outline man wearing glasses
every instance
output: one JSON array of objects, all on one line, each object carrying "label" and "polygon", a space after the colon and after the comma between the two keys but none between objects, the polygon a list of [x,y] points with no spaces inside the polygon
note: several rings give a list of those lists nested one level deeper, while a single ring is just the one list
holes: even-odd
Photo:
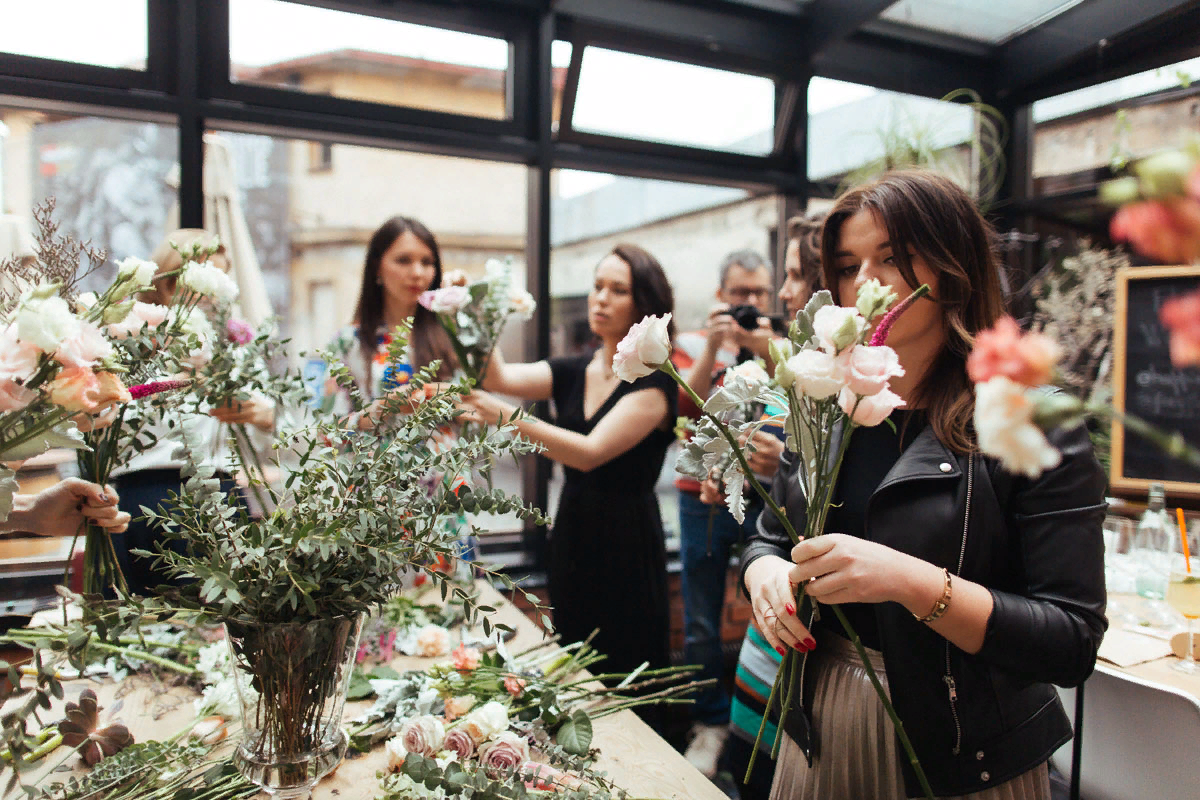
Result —
[{"label": "man wearing glasses", "polygon": [[[773,293],[771,268],[762,256],[748,249],[727,254],[719,269],[720,284],[703,331],[679,334],[672,359],[699,397],[706,397],[720,381],[726,368],[757,355],[765,359],[772,331],[765,315]],[[700,501],[700,483],[689,476],[677,476],[675,483],[680,492],[682,595],[684,611],[685,663],[702,665],[701,678],[722,678],[724,660],[722,655],[721,622],[731,549],[745,537],[743,529],[723,505],[709,505]],[[716,775],[717,760],[728,731],[730,699],[721,684],[694,695],[692,740],[685,754],[689,761],[710,778]],[[769,477],[775,471],[768,461],[777,462],[782,443],[768,432],[755,436],[756,452],[750,465],[757,469],[756,461],[762,461]],[[752,526],[762,501],[752,495],[746,508],[746,526]],[[680,414],[698,419],[699,411],[681,391]]]}]

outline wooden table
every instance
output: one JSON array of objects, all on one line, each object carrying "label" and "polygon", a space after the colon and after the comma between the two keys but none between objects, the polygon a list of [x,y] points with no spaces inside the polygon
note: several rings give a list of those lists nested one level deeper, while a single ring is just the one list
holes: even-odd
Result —
[{"label": "wooden table", "polygon": [[[595,721],[593,745],[601,751],[595,766],[634,798],[670,798],[674,800],[724,800],[725,795],[678,752],[631,711],[623,711]],[[68,682],[67,699],[75,697],[90,684],[104,709],[101,713],[102,725],[120,719],[130,727],[138,741],[168,738],[191,722],[194,692],[180,687],[167,691],[145,678],[134,677],[121,684]],[[326,777],[313,791],[313,800],[344,800],[374,797],[378,786],[377,772],[386,770],[386,758],[381,745],[368,754],[348,759],[331,775]],[[533,623],[489,585],[481,584],[484,603],[498,608],[493,621],[508,623],[518,634],[507,646],[515,652],[542,640],[542,634]],[[390,663],[398,671],[428,666],[436,660],[401,656]],[[357,701],[346,705],[345,719],[353,718],[370,707],[371,701]],[[57,709],[44,718],[54,720]]]}]

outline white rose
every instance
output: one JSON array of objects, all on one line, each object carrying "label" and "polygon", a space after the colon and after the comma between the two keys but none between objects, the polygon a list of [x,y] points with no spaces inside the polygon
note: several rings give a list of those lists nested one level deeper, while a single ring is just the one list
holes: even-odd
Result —
[{"label": "white rose", "polygon": [[34,345],[44,352],[53,353],[59,346],[62,341],[73,336],[78,332],[80,323],[64,299],[56,295],[44,298],[33,297],[25,301],[18,310],[15,320],[18,338]]},{"label": "white rose", "polygon": [[193,262],[189,262],[183,266],[179,279],[182,284],[193,291],[211,298],[215,301],[221,303],[229,303],[237,298],[239,290],[232,278],[219,268],[207,262],[200,264]]},{"label": "white rose", "polygon": [[508,725],[508,716],[506,706],[493,700],[472,711],[464,717],[461,726],[478,744],[507,729]]},{"label": "white rose", "polygon": [[756,361],[750,360],[726,369],[726,380],[733,378],[741,379],[750,385],[755,386],[768,383],[770,378],[765,369]]},{"label": "white rose", "polygon": [[441,750],[445,736],[445,730],[444,725],[440,719],[431,715],[425,715],[410,720],[402,727],[400,737],[406,751],[429,757]]},{"label": "white rose", "polygon": [[527,291],[517,287],[512,287],[508,293],[509,312],[517,316],[526,321],[532,319],[536,306],[536,302],[531,294]]},{"label": "white rose", "polygon": [[796,390],[814,399],[823,399],[838,393],[844,385],[844,367],[833,355],[822,350],[809,349],[801,351],[786,362],[785,374],[794,379],[794,386]]},{"label": "white rose", "polygon": [[648,316],[633,325],[618,345],[613,364],[614,373],[623,381],[630,382],[650,374],[669,359],[672,347],[668,331],[672,313],[667,313],[662,317]]},{"label": "white rose", "polygon": [[858,425],[869,427],[877,426],[887,418],[895,408],[904,405],[902,398],[888,389],[884,389],[870,396],[858,396],[846,386],[839,395],[839,406]]},{"label": "white rose", "polygon": [[819,344],[827,352],[835,354],[860,341],[867,324],[856,308],[827,305],[820,308],[813,317],[813,330]]},{"label": "white rose", "polygon": [[1011,472],[1037,477],[1046,469],[1058,466],[1062,455],[1047,440],[1043,433],[1032,421],[1034,403],[1022,385],[1003,376],[996,376],[985,382],[976,384],[976,398],[974,419],[980,450],[985,454],[999,459],[1002,465]]},{"label": "white rose", "polygon": [[430,624],[421,628],[417,635],[415,646],[416,655],[424,657],[441,657],[450,652],[450,639],[449,632],[443,627]]},{"label": "white rose", "polygon": [[873,395],[887,388],[891,378],[905,375],[905,371],[899,363],[897,355],[893,349],[887,346],[854,346],[846,360],[846,386],[856,394],[866,396]]},{"label": "white rose", "polygon": [[385,746],[387,762],[387,768],[389,772],[394,772],[398,771],[402,768],[408,752],[405,748],[401,736],[397,736],[388,740]]}]

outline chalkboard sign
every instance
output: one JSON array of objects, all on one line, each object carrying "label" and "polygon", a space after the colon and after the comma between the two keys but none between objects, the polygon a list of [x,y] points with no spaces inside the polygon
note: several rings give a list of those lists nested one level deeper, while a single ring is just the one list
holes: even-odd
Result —
[{"label": "chalkboard sign", "polygon": [[[1122,268],[1117,271],[1113,350],[1114,406],[1168,431],[1180,431],[1189,443],[1200,444],[1200,368],[1174,368],[1170,363],[1168,333],[1158,319],[1161,304],[1171,297],[1200,289],[1200,266]],[[1130,495],[1144,495],[1150,482],[1164,482],[1170,495],[1200,498],[1200,470],[1169,457],[1148,440],[1132,434],[1126,435],[1123,426],[1115,420],[1112,427],[1111,485],[1115,492]]]}]

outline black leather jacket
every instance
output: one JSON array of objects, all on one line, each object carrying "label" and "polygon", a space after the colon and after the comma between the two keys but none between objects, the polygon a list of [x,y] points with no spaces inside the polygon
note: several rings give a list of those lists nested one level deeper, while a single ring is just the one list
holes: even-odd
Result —
[{"label": "black leather jacket", "polygon": [[[988,458],[953,454],[926,427],[908,447],[869,499],[866,538],[925,560],[990,589],[994,605],[980,653],[969,655],[918,621],[900,603],[878,603],[875,614],[893,703],[935,792],[940,796],[966,794],[995,786],[1042,763],[1071,736],[1071,726],[1052,685],[1077,686],[1090,675],[1106,627],[1102,527],[1106,481],[1084,428],[1053,433],[1050,441],[1062,450],[1062,464],[1035,479],[1012,475]],[[771,492],[798,531],[804,530],[805,506],[792,453],[787,453]],[[742,573],[752,561],[769,553],[789,559],[790,543],[779,522],[767,511],[742,555]],[[804,714],[791,713],[784,730],[803,747],[807,747]],[[902,757],[909,797],[922,796],[914,774]]]}]

